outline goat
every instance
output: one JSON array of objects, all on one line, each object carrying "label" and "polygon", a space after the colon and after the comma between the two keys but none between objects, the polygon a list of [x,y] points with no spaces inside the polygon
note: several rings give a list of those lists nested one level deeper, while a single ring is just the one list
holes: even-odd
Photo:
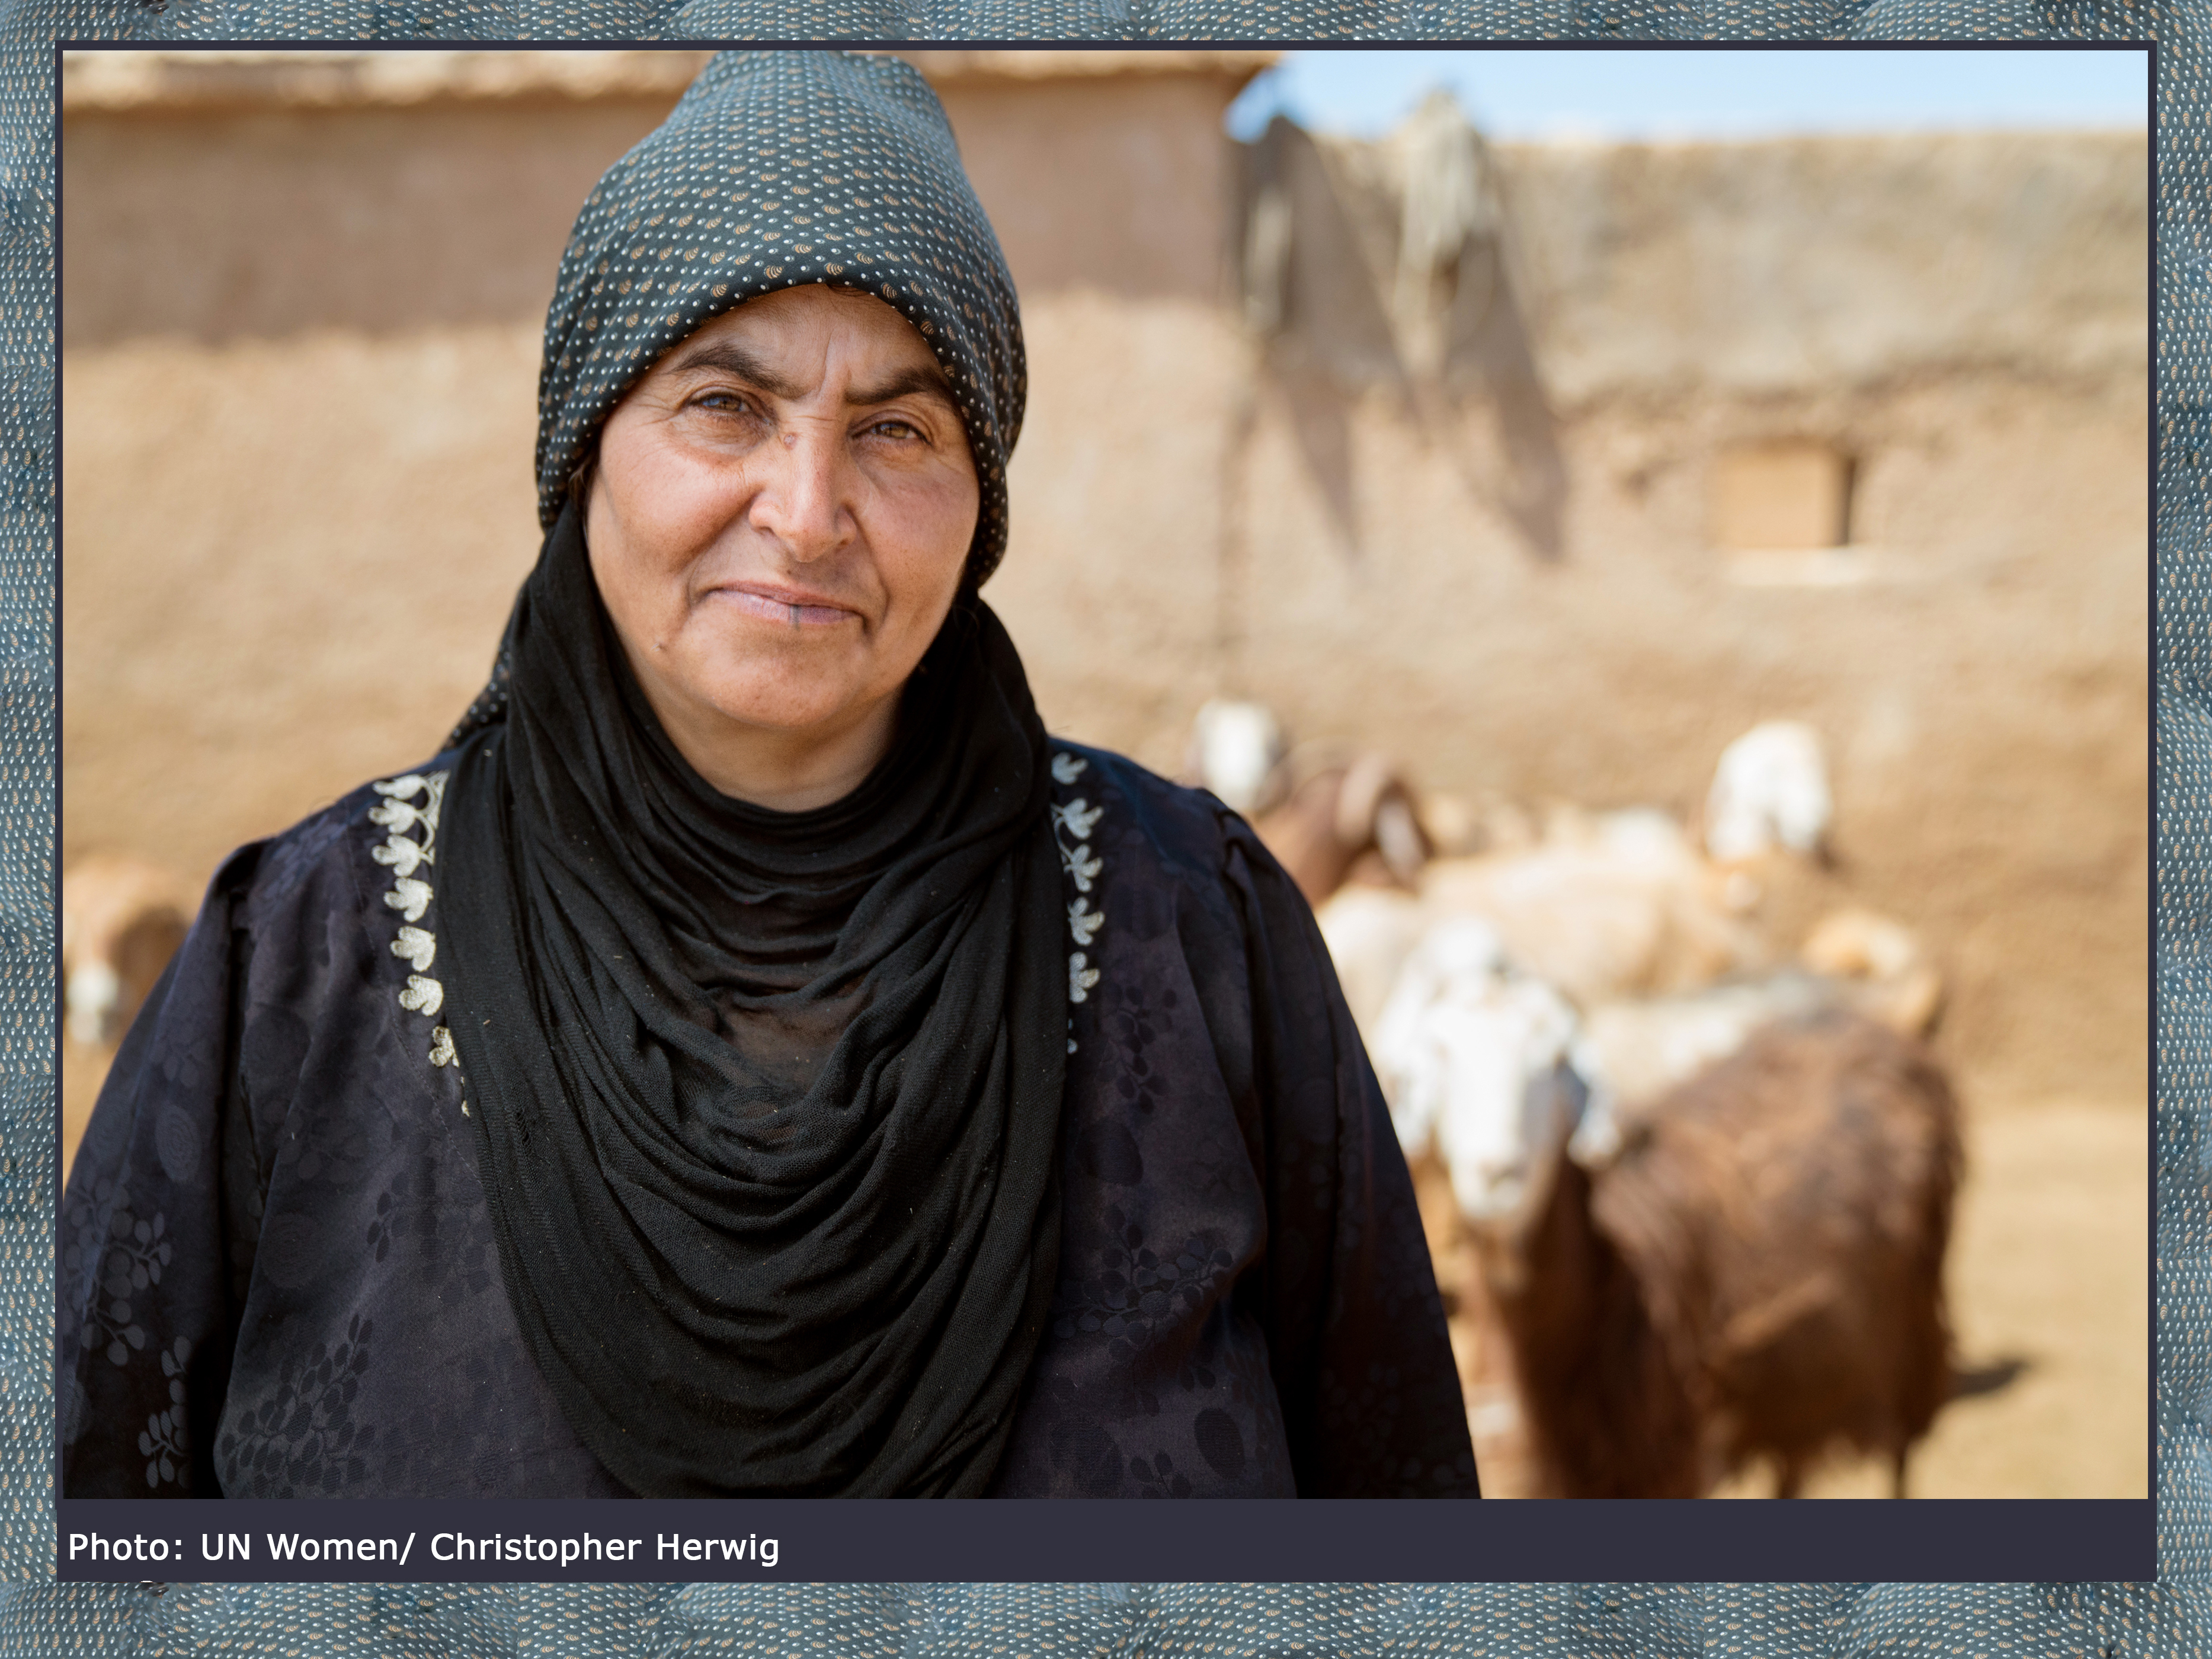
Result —
[{"label": "goat", "polygon": [[1490,1298],[1510,1337],[1525,1411],[1549,1490],[1565,1496],[1698,1496],[1756,1456],[1774,1461],[1779,1496],[1797,1496],[1809,1467],[1839,1444],[1890,1459],[1895,1495],[1904,1496],[1907,1459],[1949,1389],[1948,1329],[1942,1279],[1961,1160],[1954,1097],[1941,1070],[1920,1045],[1861,1015],[1832,1010],[1765,1027],[1732,1056],[1680,1086],[1632,1121],[1616,1156],[1595,1173],[1568,1152],[1574,1103],[1561,1092],[1511,1204],[1474,1230]]},{"label": "goat", "polygon": [[[1362,1019],[1371,1054],[1411,1169],[1440,1291],[1446,1299],[1454,1352],[1487,1484],[1528,1485],[1535,1464],[1513,1373],[1510,1342],[1493,1309],[1467,1215],[1503,1200],[1526,1172],[1521,1152],[1530,1131],[1525,1114],[1541,1110],[1568,1061],[1575,1030],[1574,1012],[1547,986],[1510,969],[1497,932],[1480,919],[1461,917],[1439,921],[1401,954],[1404,969],[1381,1012]],[[1376,892],[1368,905],[1349,889],[1324,909],[1324,926],[1349,920],[1370,931],[1352,942],[1372,952],[1379,933],[1405,920],[1380,902],[1395,898],[1419,917],[1413,900]]]},{"label": "goat", "polygon": [[1856,1012],[1907,1037],[1923,1037],[1931,1030],[1942,999],[1942,977],[1924,959],[1917,939],[1902,925],[1861,909],[1835,911],[1815,927],[1800,954],[1801,965],[1754,977],[1739,976],[1674,995],[1603,1001],[1584,1012],[1585,1049],[1613,1098],[1625,1109],[1644,1103],[1738,1050],[1758,1030],[1779,1019],[1802,1018],[1829,1009]]},{"label": "goat", "polygon": [[1894,1030],[1911,1036],[1925,1036],[1932,1030],[1943,1008],[1944,985],[1939,970],[1928,961],[1920,942],[1905,925],[1863,908],[1848,908],[1828,914],[1812,929],[1800,951],[1800,958],[1809,969],[1855,983],[1861,1009]]},{"label": "goat", "polygon": [[1782,1495],[1794,1495],[1822,1452],[1838,1443],[1889,1455],[1901,1494],[1907,1455],[1947,1392],[1948,1350],[1941,1275],[1961,1159],[1955,1102],[1940,1068],[1917,1042],[1830,1000],[1763,1024],[1729,1054],[1631,1115],[1620,1113],[1599,1054],[1562,997],[1509,968],[1499,936],[1479,920],[1443,923],[1416,947],[1376,1027],[1374,1059],[1408,1158],[1440,1160],[1480,1264],[1485,1301],[1506,1336],[1543,1490],[1568,1496],[1697,1496],[1754,1456],[1773,1458]]},{"label": "goat", "polygon": [[1340,888],[1364,858],[1376,867],[1370,872],[1381,882],[1411,888],[1432,850],[1414,793],[1401,769],[1386,756],[1327,741],[1291,752],[1280,724],[1265,704],[1217,699],[1203,704],[1194,722],[1184,775],[1210,790],[1225,805],[1247,817],[1311,905],[1318,906]]},{"label": "goat", "polygon": [[1349,1008],[1364,1040],[1372,1048],[1378,1022],[1404,965],[1434,919],[1415,896],[1393,888],[1352,883],[1315,907],[1315,915]]},{"label": "goat", "polygon": [[1421,900],[1433,915],[1478,915],[1496,927],[1512,960],[1584,1008],[1610,998],[1694,987],[1760,963],[1763,947],[1722,891],[1722,874],[1708,866],[1671,819],[1647,809],[1588,817],[1559,813],[1545,841],[1526,850],[1430,862],[1421,875]]},{"label": "goat", "polygon": [[63,872],[61,898],[65,1026],[71,1041],[91,1048],[118,1041],[185,938],[192,909],[181,883],[165,869],[127,856],[96,854],[79,860]]},{"label": "goat", "polygon": [[1524,838],[1482,856],[1431,859],[1419,870],[1417,893],[1354,881],[1316,905],[1316,914],[1357,1024],[1371,1045],[1382,1009],[1413,948],[1431,926],[1455,916],[1478,917],[1495,929],[1510,958],[1580,1005],[1593,1005],[1656,987],[1695,986],[1758,961],[1759,942],[1715,892],[1713,875],[1672,821],[1654,811],[1632,811],[1594,817],[1565,811],[1553,813],[1550,840]]},{"label": "goat", "polygon": [[1248,816],[1275,805],[1283,793],[1282,765],[1288,749],[1285,734],[1273,712],[1261,703],[1212,698],[1201,706],[1194,720],[1186,758],[1185,778],[1205,787],[1234,811]]},{"label": "goat", "polygon": [[1753,979],[1737,979],[1668,996],[1604,1001],[1589,1009],[1583,1022],[1586,1044],[1595,1073],[1623,1109],[1638,1109],[1740,1049],[1759,1030],[1778,1020],[1799,1018],[1846,1003],[1847,988],[1836,981],[1795,970]]},{"label": "goat", "polygon": [[1819,732],[1802,721],[1771,721],[1758,725],[1729,744],[1722,754],[1706,802],[1704,830],[1707,851],[1715,860],[1725,864],[1753,860],[1778,848],[1825,860],[1833,805]]},{"label": "goat", "polygon": [[1364,863],[1375,880],[1409,889],[1416,884],[1431,851],[1413,790],[1401,768],[1388,756],[1372,750],[1358,752],[1343,763],[1322,764],[1298,782],[1282,803],[1255,818],[1254,828],[1311,904],[1318,907],[1338,891]]},{"label": "goat", "polygon": [[1449,918],[1431,929],[1408,958],[1377,1024],[1372,1056],[1402,1147],[1416,1161],[1434,1148],[1464,1212],[1511,1203],[1527,1174],[1530,1115],[1546,1109],[1549,1082],[1569,1066],[1577,1024],[1574,1012],[1550,986],[1509,969],[1502,939],[1480,918]]}]

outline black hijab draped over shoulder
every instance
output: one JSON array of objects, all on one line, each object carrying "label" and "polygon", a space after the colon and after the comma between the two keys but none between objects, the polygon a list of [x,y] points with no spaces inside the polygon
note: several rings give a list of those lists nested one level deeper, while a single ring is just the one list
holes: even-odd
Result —
[{"label": "black hijab draped over shoulder", "polygon": [[[1012,285],[933,94],[907,64],[817,52],[718,55],[663,125],[606,173],[578,218],[548,320],[537,460],[547,542],[516,603],[493,680],[464,721],[438,845],[446,1015],[476,1121],[508,1295],[534,1357],[579,1436],[623,1481],[644,1495],[964,1495],[981,1492],[996,1465],[1048,1303],[1059,1248],[1054,1160],[1067,1039],[1058,854],[1048,827],[1046,743],[1012,643],[973,590],[1005,548],[1004,462],[1021,419],[1024,368]],[[773,813],[720,796],[677,753],[630,675],[598,595],[569,481],[617,400],[668,348],[746,297],[815,281],[866,289],[912,320],[951,379],[981,483],[981,509],[961,599],[903,694],[892,749],[854,794],[815,811]]]}]

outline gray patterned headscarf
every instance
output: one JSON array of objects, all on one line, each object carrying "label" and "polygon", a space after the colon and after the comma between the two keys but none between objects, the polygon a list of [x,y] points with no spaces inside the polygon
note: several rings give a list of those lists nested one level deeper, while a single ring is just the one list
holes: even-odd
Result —
[{"label": "gray patterned headscarf", "polygon": [[1003,557],[1006,532],[1006,462],[1021,428],[1027,374],[1016,295],[995,235],[968,181],[944,110],[918,71],[898,59],[813,51],[721,52],[711,60],[663,125],[611,167],[586,201],[564,252],[548,318],[540,385],[537,469],[540,520],[550,529],[574,473],[592,453],[601,424],[625,393],[666,351],[720,313],[757,295],[811,283],[849,287],[878,296],[898,309],[927,339],[951,380],[978,471],[981,503],[967,574],[978,586]]}]

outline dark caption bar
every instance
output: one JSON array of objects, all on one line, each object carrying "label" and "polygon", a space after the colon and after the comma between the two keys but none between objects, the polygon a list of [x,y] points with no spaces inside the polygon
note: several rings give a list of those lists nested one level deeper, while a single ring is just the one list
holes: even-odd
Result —
[{"label": "dark caption bar", "polygon": [[1401,1500],[1156,1502],[1011,1500],[929,1504],[894,1500],[62,1500],[58,1506],[58,1573],[62,1582],[479,1582],[1498,1581],[2128,1581],[2155,1577],[2155,1508],[2150,1501],[1711,1502],[1447,1503]]}]

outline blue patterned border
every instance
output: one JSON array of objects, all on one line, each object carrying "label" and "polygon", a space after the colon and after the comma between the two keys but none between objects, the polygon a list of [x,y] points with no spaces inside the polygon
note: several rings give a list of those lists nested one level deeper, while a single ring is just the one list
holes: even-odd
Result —
[{"label": "blue patterned border", "polygon": [[[703,1649],[743,1654],[1290,1654],[1830,1655],[2185,1656],[2205,1652],[2212,1526],[2212,1003],[2206,957],[2212,931],[2212,559],[2207,559],[2207,460],[2212,460],[2207,202],[2207,8],[2124,0],[1352,0],[1339,5],[1195,0],[975,0],[666,3],[666,0],[459,0],[414,6],[370,0],[9,0],[0,15],[0,1659],[20,1654],[654,1655]],[[52,1584],[50,1346],[53,1187],[55,781],[53,56],[57,40],[687,40],[797,29],[878,39],[1217,39],[1996,40],[2159,38],[2158,980],[2158,1585],[1565,1585],[1528,1587],[64,1587]]]}]

